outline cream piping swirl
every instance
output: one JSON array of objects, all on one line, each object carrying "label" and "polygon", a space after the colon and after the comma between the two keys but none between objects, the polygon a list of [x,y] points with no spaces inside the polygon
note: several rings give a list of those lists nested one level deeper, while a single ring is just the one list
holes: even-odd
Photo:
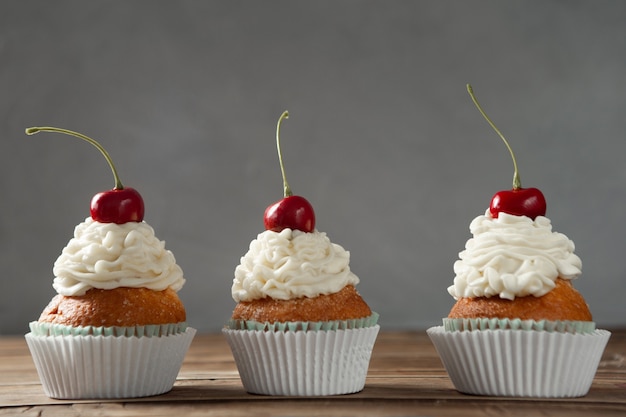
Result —
[{"label": "cream piping swirl", "polygon": [[182,270],[177,264],[172,252],[165,249],[165,242],[157,240],[153,228],[144,222],[130,222],[122,224],[96,222],[90,217],[75,227],[74,236],[68,243],[56,261],[53,270],[55,276],[53,286],[58,293],[67,296],[84,295],[90,288],[109,289],[121,287],[142,287],[158,291],[170,288],[176,291],[180,290],[185,282]]},{"label": "cream piping swirl", "polygon": [[349,268],[349,252],[339,245],[332,243],[325,233],[316,231],[309,233],[296,230],[285,229],[280,232],[266,230],[258,235],[250,244],[248,252],[241,258],[241,262],[236,268],[232,288],[232,297],[236,302],[253,300],[268,297],[284,300],[305,297],[311,297],[338,292],[347,285],[356,285],[360,280]]},{"label": "cream piping swirl", "polygon": [[530,295],[538,297],[544,295],[554,288],[556,279],[574,279],[581,274],[582,263],[579,257],[574,254],[575,244],[564,234],[553,232],[550,220],[542,215],[533,220],[525,216],[515,216],[500,212],[498,218],[492,218],[488,209],[484,216],[478,216],[469,224],[473,237],[469,239],[454,266],[455,277],[453,285],[448,288],[448,292],[456,299],[470,297],[488,297],[497,296],[509,300]]}]

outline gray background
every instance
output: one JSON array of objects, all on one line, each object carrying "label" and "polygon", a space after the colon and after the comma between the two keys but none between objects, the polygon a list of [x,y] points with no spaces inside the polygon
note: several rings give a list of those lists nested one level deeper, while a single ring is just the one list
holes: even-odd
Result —
[{"label": "gray background", "polygon": [[423,329],[438,323],[454,302],[445,290],[453,278],[452,265],[469,236],[469,221],[485,211],[494,192],[510,188],[513,169],[507,149],[475,109],[464,87],[469,81],[486,110],[507,137],[517,155],[523,187],[539,187],[545,194],[554,229],[571,237],[583,262],[583,276],[574,284],[585,296],[599,324],[612,327],[626,325],[624,242],[626,198],[625,134],[626,96],[626,2],[620,1],[152,1],[3,1],[0,5],[0,256],[2,288],[0,292],[0,334],[24,333],[52,296],[52,264],[72,235],[74,226],[87,217],[91,195],[114,186],[108,166],[97,150],[84,142],[56,134],[23,135],[24,127],[50,125],[76,130],[100,140],[112,156],[125,185],[137,188],[146,200],[146,219],[176,257],[188,281],[180,294],[187,307],[189,323],[203,332],[218,331],[235,306],[229,294],[234,268],[254,237],[263,230],[262,216],[265,207],[281,197],[282,187],[274,140],[276,119],[285,108],[292,114],[281,132],[288,179],[295,193],[307,197],[316,209],[318,228],[351,252],[351,267],[361,279],[360,290],[387,329]]}]

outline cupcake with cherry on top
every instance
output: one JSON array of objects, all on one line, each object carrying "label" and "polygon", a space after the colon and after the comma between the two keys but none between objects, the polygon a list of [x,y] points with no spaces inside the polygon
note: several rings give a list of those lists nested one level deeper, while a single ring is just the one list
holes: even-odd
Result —
[{"label": "cupcake with cherry on top", "polygon": [[363,389],[372,349],[379,329],[376,315],[355,288],[360,279],[350,270],[350,253],[315,228],[315,213],[310,203],[304,197],[293,195],[286,180],[280,147],[279,134],[281,123],[289,114],[285,111],[278,120],[276,138],[285,196],[267,208],[264,215],[265,230],[254,239],[236,269],[232,287],[232,296],[236,304],[231,319],[223,331],[231,347],[244,387],[248,392],[258,394],[293,396],[297,395],[316,396],[354,393]]},{"label": "cupcake with cherry on top", "polygon": [[610,334],[607,330],[597,329],[586,301],[571,283],[581,274],[582,261],[574,252],[574,243],[564,234],[552,231],[551,221],[546,216],[546,201],[541,191],[535,188],[522,188],[514,155],[507,141],[487,116],[468,85],[468,91],[477,108],[504,142],[512,157],[515,170],[512,190],[497,191],[484,215],[477,216],[469,225],[472,235],[454,265],[455,279],[447,291],[456,301],[441,325],[427,330],[456,389],[464,393],[480,395],[532,397],[579,397],[587,394]]},{"label": "cupcake with cherry on top", "polygon": [[177,293],[185,283],[182,270],[164,243],[156,238],[153,228],[144,221],[144,200],[135,189],[123,186],[109,155],[98,142],[80,133],[53,127],[27,128],[27,135],[42,132],[62,133],[82,139],[97,147],[108,162],[115,179],[115,188],[97,194],[91,199],[90,216],[75,227],[74,234],[54,264],[53,286],[57,293],[36,321],[30,323],[30,332],[25,336],[45,392],[49,397],[63,399],[124,398],[143,397],[165,393],[172,388],[196,329],[187,326],[185,308]]}]

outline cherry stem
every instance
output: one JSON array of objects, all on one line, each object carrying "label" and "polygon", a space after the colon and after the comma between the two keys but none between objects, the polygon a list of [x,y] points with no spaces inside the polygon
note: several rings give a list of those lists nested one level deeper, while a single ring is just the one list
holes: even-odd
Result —
[{"label": "cherry stem", "polygon": [[25,130],[26,135],[33,135],[40,132],[52,132],[65,134],[73,136],[88,142],[97,148],[102,154],[108,163],[112,171],[114,177],[115,185],[114,189],[119,190],[124,189],[115,167],[111,158],[107,152],[98,142],[91,138],[80,133],[65,129],[53,127],[30,127]]},{"label": "cherry stem", "polygon": [[505,144],[512,158],[514,167],[513,186],[514,190],[521,189],[521,182],[515,157],[511,147],[505,137],[490,119],[486,114],[478,102],[475,96],[472,88],[470,84],[467,84],[467,90],[475,105],[485,119],[500,137]]},{"label": "cherry stem", "polygon": [[288,197],[293,195],[293,194],[288,184],[286,177],[285,172],[282,155],[280,144],[280,130],[281,124],[283,120],[289,117],[288,111],[284,111],[279,118],[277,123],[276,136],[277,149],[278,153],[280,167],[283,180],[284,192],[284,197]]}]

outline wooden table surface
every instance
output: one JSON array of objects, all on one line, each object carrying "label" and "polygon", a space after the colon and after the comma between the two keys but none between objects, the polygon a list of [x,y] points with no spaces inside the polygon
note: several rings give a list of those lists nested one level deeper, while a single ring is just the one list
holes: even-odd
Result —
[{"label": "wooden table surface", "polygon": [[374,349],[365,388],[362,392],[344,396],[299,398],[260,396],[247,394],[243,389],[228,345],[221,334],[205,334],[195,336],[173,389],[169,393],[149,398],[123,400],[66,401],[49,399],[44,394],[24,338],[20,336],[0,337],[0,416],[72,417],[77,416],[143,416],[147,417],[170,416],[448,416],[503,416],[524,415],[601,416],[626,415],[626,330],[613,332],[590,391],[586,397],[570,399],[533,399],[469,396],[455,391],[426,332],[380,332]]}]

